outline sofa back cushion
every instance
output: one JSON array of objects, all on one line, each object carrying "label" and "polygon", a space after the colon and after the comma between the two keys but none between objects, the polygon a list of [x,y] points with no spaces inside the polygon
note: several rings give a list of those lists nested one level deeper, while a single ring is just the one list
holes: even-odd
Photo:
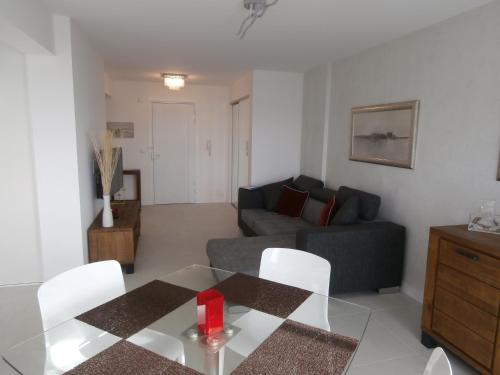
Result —
[{"label": "sofa back cushion", "polygon": [[344,186],[341,186],[336,193],[336,198],[339,209],[341,208],[344,203],[348,201],[352,196],[358,196],[359,200],[358,205],[359,214],[359,218],[364,220],[371,221],[375,219],[378,213],[380,206],[381,200],[379,196]]},{"label": "sofa back cushion", "polygon": [[358,222],[359,210],[359,204],[360,200],[358,195],[353,195],[337,209],[335,211],[333,218],[331,222],[332,225],[349,225],[354,224]]},{"label": "sofa back cushion", "polygon": [[310,177],[303,175],[301,175],[295,179],[292,186],[298,190],[311,192],[314,189],[318,188],[322,188],[325,184],[320,180]]},{"label": "sofa back cushion", "polygon": [[282,192],[278,202],[274,211],[280,214],[289,216],[294,217],[299,217],[301,216],[306,202],[309,196],[309,192],[305,191],[301,191],[287,186],[283,186]]},{"label": "sofa back cushion", "polygon": [[316,189],[312,189],[310,193],[310,197],[315,199],[324,203],[326,203],[334,196],[336,192],[333,190],[326,188],[314,188]]},{"label": "sofa back cushion", "polygon": [[264,205],[267,210],[274,210],[280,198],[282,191],[283,185],[291,185],[293,181],[293,177],[289,177],[291,178],[285,180],[265,185],[260,188],[263,194],[264,200]]}]

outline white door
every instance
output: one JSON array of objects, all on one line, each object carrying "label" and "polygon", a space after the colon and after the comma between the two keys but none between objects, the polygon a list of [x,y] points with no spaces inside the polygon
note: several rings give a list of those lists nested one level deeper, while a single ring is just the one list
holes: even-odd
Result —
[{"label": "white door", "polygon": [[153,145],[154,181],[154,198],[155,204],[183,203],[190,203],[195,201],[194,192],[195,192],[194,165],[195,158],[194,151],[194,131],[195,119],[194,104],[177,104],[153,103]]},{"label": "white door", "polygon": [[249,186],[249,176],[250,154],[250,138],[251,134],[250,123],[250,99],[246,99],[239,102],[239,154],[238,183],[239,187],[245,186]]},{"label": "white door", "polygon": [[238,188],[244,186],[249,186],[250,141],[251,134],[250,123],[250,99],[245,99],[237,103],[232,105],[232,150],[231,161],[232,165],[231,172],[231,201],[236,207],[238,196]]}]

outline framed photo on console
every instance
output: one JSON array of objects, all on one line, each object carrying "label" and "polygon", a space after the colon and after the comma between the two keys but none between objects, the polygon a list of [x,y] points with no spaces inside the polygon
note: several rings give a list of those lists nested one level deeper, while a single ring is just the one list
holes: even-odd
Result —
[{"label": "framed photo on console", "polygon": [[415,164],[416,143],[418,122],[419,100],[352,108],[352,131],[350,160],[372,163],[404,168],[413,169]]}]

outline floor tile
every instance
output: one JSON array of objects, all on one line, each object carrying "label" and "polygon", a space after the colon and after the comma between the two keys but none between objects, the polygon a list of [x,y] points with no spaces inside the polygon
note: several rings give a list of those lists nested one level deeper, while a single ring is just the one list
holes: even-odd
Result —
[{"label": "floor tile", "polygon": [[421,305],[416,301],[402,293],[384,294],[380,294],[373,292],[371,293],[362,293],[342,294],[335,297],[337,297],[353,303],[365,306],[371,309],[372,311],[385,310],[398,307],[417,307]]},{"label": "floor tile", "polygon": [[357,366],[353,363],[348,372],[347,375],[386,375],[390,374],[395,375],[422,375],[426,365],[426,359],[419,355],[410,355],[391,360],[383,361],[361,366]]},{"label": "floor tile", "polygon": [[383,326],[400,340],[414,349],[426,353],[431,351],[423,346],[420,341],[420,336],[421,330],[420,326],[421,320],[421,305],[415,306],[407,307],[373,311],[371,317]]},{"label": "floor tile", "polygon": [[416,351],[393,335],[388,330],[375,320],[371,319],[370,320],[352,365],[359,366],[369,364],[375,362],[383,361],[418,353]]}]

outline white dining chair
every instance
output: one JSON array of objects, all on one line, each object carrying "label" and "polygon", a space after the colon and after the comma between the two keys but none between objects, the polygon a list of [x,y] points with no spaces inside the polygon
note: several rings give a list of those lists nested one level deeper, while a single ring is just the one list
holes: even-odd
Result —
[{"label": "white dining chair", "polygon": [[38,299],[44,331],[113,299],[125,293],[125,288],[121,266],[117,261],[103,261],[77,267],[62,273],[52,278],[41,285],[38,291]]},{"label": "white dining chair", "polygon": [[[298,250],[283,248],[267,248],[262,254],[259,272],[259,278],[268,280],[304,289],[323,296],[310,296],[301,306],[302,317],[307,316],[307,324],[330,332],[330,326],[328,316],[328,296],[331,266],[327,260],[313,254]],[[276,321],[266,319],[260,311],[251,310],[233,322],[233,325],[242,329],[238,336],[228,343],[228,347],[245,357],[254,351],[267,336],[279,326]]]},{"label": "white dining chair", "polygon": [[436,347],[433,351],[428,361],[424,371],[423,375],[452,375],[452,368],[448,358],[444,350],[440,347]]},{"label": "white dining chair", "polygon": [[259,277],[265,279],[307,290],[325,296],[329,296],[329,290],[331,266],[327,260],[316,255],[306,252],[298,250],[283,248],[267,248],[262,254],[259,273]]}]

